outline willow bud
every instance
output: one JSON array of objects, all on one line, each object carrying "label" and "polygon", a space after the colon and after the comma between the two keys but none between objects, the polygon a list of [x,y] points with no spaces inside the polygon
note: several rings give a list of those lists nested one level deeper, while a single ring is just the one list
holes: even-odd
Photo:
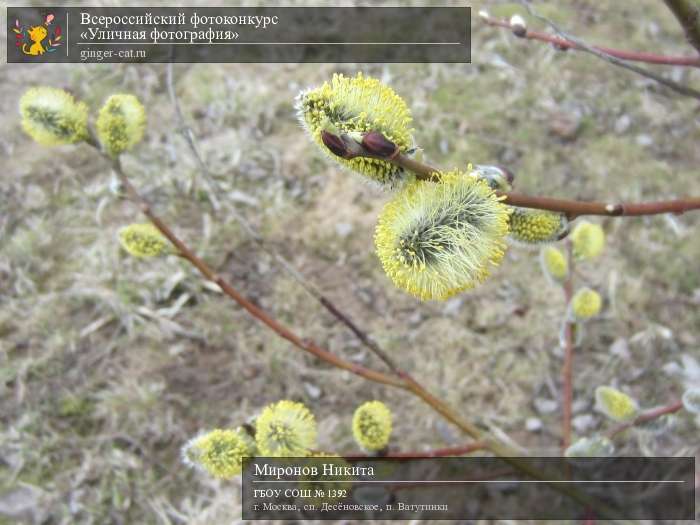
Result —
[{"label": "willow bud", "polygon": [[135,96],[127,94],[116,94],[109,97],[100,111],[96,123],[97,135],[104,149],[110,156],[114,157],[130,149],[142,139],[144,133],[146,120],[144,107]]},{"label": "willow bud", "polygon": [[546,246],[541,250],[540,257],[541,265],[543,272],[548,279],[554,282],[560,283],[565,281],[569,274],[568,262],[565,254],[559,249],[553,246]]},{"label": "willow bud", "polygon": [[585,287],[580,289],[576,292],[571,300],[570,307],[571,316],[578,321],[585,321],[596,316],[600,312],[602,304],[601,296],[595,291]]},{"label": "willow bud", "polygon": [[335,155],[344,158],[348,155],[348,151],[343,141],[340,137],[325,130],[321,130],[321,139],[324,145]]},{"label": "willow bud", "polygon": [[140,223],[126,226],[120,229],[118,234],[120,244],[130,255],[140,258],[145,258],[154,257],[170,253],[170,246],[167,240],[153,224],[149,223]]},{"label": "willow bud", "polygon": [[383,403],[379,401],[370,401],[359,406],[354,413],[352,426],[353,430],[353,435],[357,443],[364,449],[370,451],[376,451],[384,449],[388,444],[392,429],[392,414],[388,407]]},{"label": "willow bud", "polygon": [[598,257],[605,247],[605,234],[601,226],[587,221],[580,221],[574,228],[571,234],[571,239],[573,246],[573,252],[575,257],[580,260],[589,260]]},{"label": "willow bud", "polygon": [[390,141],[380,132],[373,131],[364,135],[362,139],[362,144],[367,151],[372,154],[381,157],[388,158],[392,158],[399,153],[399,150],[395,143]]},{"label": "willow bud", "polygon": [[629,396],[612,387],[604,386],[599,386],[595,392],[596,409],[611,419],[620,422],[630,421],[637,415],[638,409],[637,403]]}]

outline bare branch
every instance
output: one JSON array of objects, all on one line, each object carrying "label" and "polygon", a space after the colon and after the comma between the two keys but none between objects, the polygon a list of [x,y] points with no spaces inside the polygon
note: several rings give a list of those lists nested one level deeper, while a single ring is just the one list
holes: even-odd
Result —
[{"label": "bare branch", "polygon": [[[564,332],[565,345],[564,352],[564,361],[562,367],[562,435],[561,448],[563,453],[571,445],[572,426],[573,384],[573,359],[575,346],[574,337],[575,324],[570,319],[565,319]],[[571,241],[567,240],[566,245],[566,254],[568,265],[568,274],[566,279],[562,286],[564,293],[567,311],[573,296],[573,278],[575,270],[575,262],[573,256],[573,246]]]},{"label": "bare branch", "polygon": [[[639,203],[607,203],[580,201],[526,195],[515,192],[499,193],[504,198],[503,202],[514,206],[546,210],[565,213],[570,220],[582,215],[621,216],[636,216],[669,213],[681,214],[687,211],[700,209],[700,198],[690,198],[674,200]],[[419,179],[430,180],[435,180],[439,178],[439,170],[404,155],[399,155],[390,161],[415,173]]]},{"label": "bare branch", "polygon": [[[700,68],[700,56],[671,56],[654,53],[622,50],[601,46],[590,46],[594,49],[606,54],[623,60],[641,62],[653,64],[695,67]],[[502,20],[490,16],[482,10],[480,17],[487,25],[508,29],[521,38],[549,43],[561,50],[575,49],[581,50],[576,43],[561,37],[547,33],[531,30],[514,25],[512,21]]]},{"label": "bare branch", "polygon": [[532,16],[542,21],[550,27],[563,39],[575,44],[576,48],[589,53],[616,66],[623,68],[663,85],[680,94],[700,100],[700,91],[676,82],[653,72],[606,53],[594,47],[589,45],[580,39],[564,31],[556,24],[536,11],[527,0],[521,0],[521,3]]}]

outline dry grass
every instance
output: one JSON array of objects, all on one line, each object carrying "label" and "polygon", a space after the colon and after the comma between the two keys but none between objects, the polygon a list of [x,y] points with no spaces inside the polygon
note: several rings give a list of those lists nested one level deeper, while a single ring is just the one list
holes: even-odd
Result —
[{"label": "dry grass", "polygon": [[[240,518],[238,484],[212,482],[185,469],[178,461],[180,444],[199,429],[241,423],[269,402],[288,397],[308,403],[320,422],[322,447],[342,451],[354,449],[349,430],[353,407],[373,397],[386,401],[396,413],[396,446],[407,449],[458,444],[464,438],[414,399],[336,371],[298,353],[208,287],[181,260],[137,261],[121,253],[115,240],[117,228],[138,218],[133,207],[119,198],[108,165],[86,146],[46,149],[32,143],[19,129],[16,104],[28,85],[46,84],[67,88],[95,108],[112,92],[134,92],[149,108],[148,138],[124,160],[125,168],[181,236],[249,297],[327,348],[362,363],[375,363],[363,348],[250,241],[227,210],[234,206],[310,279],[361,323],[398,361],[462,411],[533,452],[558,453],[559,326],[564,307],[560,293],[541,276],[535,252],[515,246],[486,285],[445,303],[421,303],[390,286],[373,252],[373,222],[387,196],[326,161],[297,127],[292,104],[298,89],[321,82],[335,72],[363,71],[392,83],[413,109],[417,139],[434,162],[445,167],[464,167],[468,161],[507,164],[516,170],[521,191],[584,198],[641,199],[699,193],[700,129],[696,103],[661,92],[652,84],[587,56],[520,41],[474,21],[472,65],[177,65],[177,92],[216,180],[224,187],[222,211],[214,213],[197,184],[196,164],[175,128],[162,65],[60,65],[29,68],[4,64],[2,79],[0,149],[5,170],[0,182],[0,485],[0,523],[232,523]],[[610,244],[599,263],[582,267],[583,280],[606,294],[606,313],[590,327],[575,360],[575,433],[588,436],[610,424],[592,410],[592,389],[601,384],[617,385],[648,407],[675,399],[683,390],[682,365],[690,373],[700,347],[699,213],[681,217],[604,220]],[[542,11],[592,43],[690,54],[672,17],[657,0],[630,2],[579,0],[574,7],[543,6]],[[626,436],[623,452],[664,455],[696,453],[699,443],[691,418],[679,415],[675,429],[657,437],[646,431]],[[666,68],[672,77],[698,84],[699,72]],[[502,4],[492,9],[495,14],[513,13],[517,7]],[[539,430],[525,430],[531,417],[542,423]]]}]

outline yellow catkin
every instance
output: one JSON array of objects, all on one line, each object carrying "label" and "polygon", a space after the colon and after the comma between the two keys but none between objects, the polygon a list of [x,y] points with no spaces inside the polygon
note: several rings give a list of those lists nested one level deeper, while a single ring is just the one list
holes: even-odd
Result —
[{"label": "yellow catkin", "polygon": [[153,224],[149,223],[130,224],[120,229],[118,235],[121,246],[132,256],[140,258],[148,258],[170,253],[170,246],[167,240]]},{"label": "yellow catkin", "polygon": [[61,89],[44,86],[28,89],[21,98],[19,105],[22,129],[39,144],[50,146],[80,142],[86,139],[88,135],[88,130],[87,126],[88,114],[87,106],[81,102],[76,102],[72,95]]},{"label": "yellow catkin", "polygon": [[600,311],[602,304],[602,300],[599,294],[595,291],[589,288],[582,288],[575,293],[571,301],[571,311],[575,319],[578,320],[584,321],[597,315]]},{"label": "yellow catkin", "polygon": [[255,443],[245,430],[239,429],[217,429],[192,439],[183,449],[183,458],[185,462],[201,468],[216,478],[229,479],[241,473],[242,469],[242,460],[246,457],[252,457],[256,455],[256,448]]},{"label": "yellow catkin", "polygon": [[506,248],[504,239],[508,231],[509,207],[504,205],[485,181],[455,171],[442,173],[440,182],[414,181],[398,192],[385,206],[379,218],[375,236],[376,251],[385,271],[397,287],[423,299],[445,299],[461,291],[473,288],[488,276],[492,268],[500,263]]},{"label": "yellow catkin", "polygon": [[116,156],[125,151],[130,149],[143,138],[146,122],[145,111],[141,103],[135,96],[128,94],[116,94],[109,97],[99,112],[96,124],[98,138],[104,149],[111,156]]},{"label": "yellow catkin", "polygon": [[571,235],[571,239],[573,246],[573,251],[574,255],[577,259],[584,260],[594,259],[601,254],[605,246],[605,233],[600,225],[581,220],[574,228]]},{"label": "yellow catkin", "polygon": [[388,407],[383,403],[379,401],[369,401],[359,406],[356,410],[353,417],[352,427],[354,439],[363,449],[371,451],[377,451],[385,448],[388,444],[392,429],[392,414]]},{"label": "yellow catkin", "polygon": [[410,112],[404,100],[389,87],[374,78],[366,77],[360,73],[353,77],[347,77],[341,74],[335,74],[330,81],[317,88],[305,91],[300,94],[297,101],[297,110],[300,121],[311,137],[328,156],[339,163],[384,185],[393,186],[403,179],[404,173],[402,169],[384,160],[365,158],[343,159],[330,152],[321,140],[321,131],[328,131],[337,135],[345,133],[356,136],[372,131],[380,132],[387,139],[395,144],[402,153],[407,153],[413,146]]},{"label": "yellow catkin", "polygon": [[616,421],[628,421],[634,418],[638,411],[638,407],[635,401],[629,396],[612,387],[604,386],[600,386],[595,390],[596,409],[608,417]]},{"label": "yellow catkin", "polygon": [[261,453],[266,456],[275,457],[304,457],[310,454],[316,447],[317,430],[314,416],[303,404],[287,400],[283,400],[266,407],[261,413],[256,422],[256,443]]},{"label": "yellow catkin", "polygon": [[565,254],[559,249],[553,246],[546,246],[541,250],[540,259],[542,268],[545,275],[550,279],[557,282],[562,282],[568,277],[568,262]]},{"label": "yellow catkin", "polygon": [[510,237],[517,241],[528,244],[536,244],[553,242],[559,240],[566,233],[568,222],[564,214],[543,210],[515,207],[510,217]]}]

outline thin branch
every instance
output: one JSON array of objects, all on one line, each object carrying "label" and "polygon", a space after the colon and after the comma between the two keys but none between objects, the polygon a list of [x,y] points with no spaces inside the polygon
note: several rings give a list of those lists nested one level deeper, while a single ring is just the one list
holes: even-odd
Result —
[{"label": "thin branch", "polygon": [[614,65],[633,72],[639,75],[655,81],[665,86],[682,95],[700,100],[700,91],[676,82],[650,71],[606,53],[589,45],[580,39],[562,30],[553,22],[547,18],[541,15],[525,0],[521,0],[521,4],[525,7],[532,16],[542,21],[552,28],[560,37],[576,45],[577,49],[587,52]]},{"label": "thin branch", "polygon": [[[512,192],[498,194],[504,197],[503,202],[514,206],[547,210],[565,213],[570,220],[583,215],[620,216],[636,216],[669,213],[681,214],[687,211],[700,209],[700,198],[693,197],[675,200],[639,203],[609,203],[591,202],[533,196]],[[414,173],[420,179],[433,181],[439,179],[439,169],[428,165],[402,154],[398,154],[392,159],[384,159]],[[361,152],[350,155],[378,158],[374,156]]]},{"label": "thin branch", "polygon": [[688,42],[700,53],[700,3],[692,0],[664,0],[665,4],[673,13],[683,28]]},{"label": "thin branch", "polygon": [[[622,50],[601,46],[589,46],[593,49],[610,56],[623,60],[641,62],[653,64],[695,67],[700,68],[700,56],[671,56],[654,53]],[[481,11],[480,18],[488,25],[507,29],[513,32],[516,37],[553,44],[557,49],[564,50],[572,49],[577,50],[583,50],[574,42],[565,38],[547,33],[530,30],[507,20],[498,19],[490,16],[487,12]]]},{"label": "thin branch", "polygon": [[634,426],[643,424],[656,419],[665,415],[675,413],[679,411],[683,408],[683,404],[681,400],[677,400],[671,404],[646,411],[637,416],[634,420],[620,425],[611,430],[607,435],[610,439],[614,437],[628,429]]},{"label": "thin branch", "polygon": [[243,296],[228,283],[224,278],[219,275],[203,260],[196,255],[192,251],[152,210],[148,201],[140,195],[122,169],[120,161],[116,158],[112,160],[112,168],[132,201],[139,205],[141,211],[174,246],[182,257],[192,264],[206,279],[218,285],[224,293],[246,310],[252,316],[264,324],[279,336],[287,340],[298,348],[338,368],[346,370],[372,381],[401,388],[407,388],[402,380],[342,359],[312,342],[302,338],[270,316],[262,309]]},{"label": "thin branch", "polygon": [[[503,202],[514,206],[547,210],[565,213],[569,220],[584,215],[623,216],[635,216],[668,213],[680,214],[690,210],[700,209],[700,198],[693,197],[675,200],[640,203],[605,203],[578,201],[532,196],[511,192],[495,192],[503,198]],[[398,147],[383,136],[380,132],[372,131],[365,134],[361,144],[347,134],[335,135],[323,130],[321,139],[333,154],[345,159],[361,157],[379,159],[392,163],[414,174],[418,179],[439,182],[441,170],[401,153]],[[372,135],[371,145],[364,139]]]},{"label": "thin branch", "polygon": [[539,19],[551,27],[559,36],[576,44],[578,48],[591,54],[614,65],[633,72],[639,75],[650,79],[669,88],[678,93],[695,99],[700,100],[700,91],[666,78],[660,75],[605,53],[590,46],[579,38],[565,32],[561,29],[552,21],[535,11],[527,0],[521,0],[521,2],[526,8],[531,15]]},{"label": "thin branch", "polygon": [[[359,340],[366,347],[378,357],[391,370],[399,376],[406,375],[392,358],[365,332],[345,313],[320,291],[318,287],[305,278],[288,260],[268,244],[263,237],[252,225],[235,207],[230,207],[231,215],[241,226],[245,232],[260,248],[277,262],[283,270],[289,274],[303,289],[313,297],[334,317],[348,328]],[[209,185],[209,191],[215,190],[219,194],[221,189],[200,152],[195,136],[190,126],[188,126],[175,91],[173,69],[173,63],[168,63],[166,79],[169,97],[174,108],[179,128],[198,166],[201,173]],[[216,210],[217,206],[215,198],[212,203]]]},{"label": "thin branch", "polygon": [[574,331],[575,325],[568,317],[568,309],[573,296],[573,284],[574,266],[573,249],[571,241],[566,241],[566,255],[568,263],[568,274],[566,279],[562,286],[564,294],[567,312],[564,322],[564,359],[562,367],[562,434],[561,447],[563,453],[571,444],[572,426],[573,382],[573,357],[575,344],[574,339]]}]

